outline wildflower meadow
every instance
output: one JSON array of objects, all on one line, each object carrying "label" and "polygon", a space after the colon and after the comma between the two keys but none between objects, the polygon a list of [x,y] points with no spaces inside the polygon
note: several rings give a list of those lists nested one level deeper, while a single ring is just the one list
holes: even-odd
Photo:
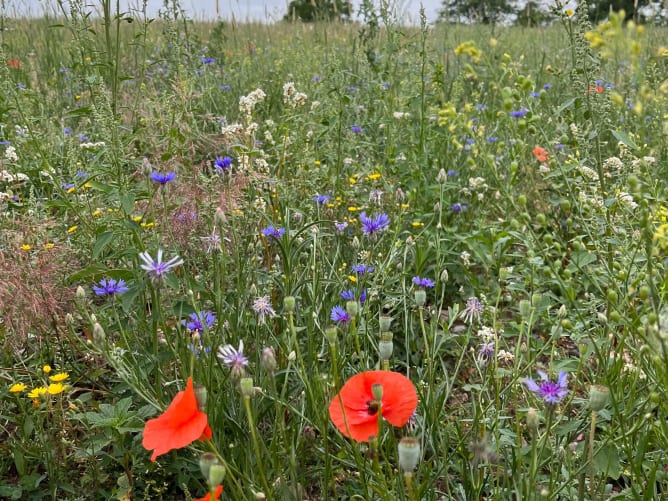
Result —
[{"label": "wildflower meadow", "polygon": [[139,8],[121,13],[117,2],[69,1],[36,20],[2,15],[0,41],[0,498],[20,500],[539,500],[668,500],[668,30],[635,23],[619,11],[596,26],[577,10],[554,4],[556,24],[532,28],[447,24],[404,26],[389,1],[364,9],[359,20],[347,23],[193,21],[176,1],[166,2],[155,20]]}]

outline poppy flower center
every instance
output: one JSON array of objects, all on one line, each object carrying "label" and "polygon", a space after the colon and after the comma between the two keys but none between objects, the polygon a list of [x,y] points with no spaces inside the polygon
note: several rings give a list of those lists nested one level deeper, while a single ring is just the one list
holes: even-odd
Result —
[{"label": "poppy flower center", "polygon": [[367,411],[370,415],[376,415],[380,407],[380,403],[375,400],[371,400],[367,402]]}]

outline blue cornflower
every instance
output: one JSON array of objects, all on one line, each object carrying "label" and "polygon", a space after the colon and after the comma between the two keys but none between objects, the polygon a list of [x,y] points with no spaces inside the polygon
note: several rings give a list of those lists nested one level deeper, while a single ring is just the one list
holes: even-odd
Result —
[{"label": "blue cornflower", "polygon": [[458,213],[459,213],[464,210],[466,210],[467,206],[466,204],[454,203],[456,204],[452,204],[450,208],[453,212]]},{"label": "blue cornflower", "polygon": [[99,285],[93,285],[92,288],[96,295],[101,296],[111,296],[116,294],[120,294],[130,289],[126,285],[123,279],[118,280],[110,278],[111,279],[102,279],[99,281]]},{"label": "blue cornflower", "polygon": [[[355,301],[356,299],[355,292],[352,288],[348,290],[344,290],[341,294],[342,298],[346,300],[347,301]],[[367,297],[367,291],[365,288],[359,296],[359,301],[362,306],[365,302]]]},{"label": "blue cornflower", "polygon": [[554,405],[560,402],[568,393],[568,374],[560,370],[556,382],[550,381],[546,373],[542,371],[537,371],[542,381],[536,382],[529,378],[525,378],[524,382],[528,389],[541,398],[547,404]]},{"label": "blue cornflower", "polygon": [[198,313],[193,313],[189,315],[190,321],[182,320],[182,324],[188,329],[192,331],[197,331],[200,333],[204,332],[205,329],[210,329],[215,321],[215,315],[211,312],[207,310],[204,310]]},{"label": "blue cornflower", "polygon": [[373,217],[368,217],[365,212],[362,212],[359,217],[359,219],[362,224],[362,231],[366,234],[372,236],[377,233],[385,229],[389,226],[390,220],[388,215],[383,213],[378,214]]},{"label": "blue cornflower", "polygon": [[459,173],[456,171],[452,169],[451,169],[447,171],[447,176],[450,177],[455,177],[459,176]]},{"label": "blue cornflower", "polygon": [[343,323],[344,324],[348,324],[351,319],[350,314],[342,306],[336,306],[332,308],[330,316],[331,320],[339,324]]},{"label": "blue cornflower", "polygon": [[538,92],[531,92],[530,95],[531,97],[538,98],[540,97],[540,93]]},{"label": "blue cornflower", "polygon": [[78,178],[83,179],[87,179],[89,176],[90,175],[81,169],[78,169],[75,174]]},{"label": "blue cornflower", "polygon": [[521,108],[520,110],[511,111],[509,115],[513,118],[521,118],[525,116],[528,112],[529,111],[525,108]]},{"label": "blue cornflower", "polygon": [[177,255],[168,261],[162,262],[162,256],[163,252],[162,249],[158,249],[157,259],[155,260],[146,252],[140,253],[139,256],[144,264],[140,265],[147,273],[150,279],[157,283],[162,282],[169,271],[173,268],[182,264],[183,264],[183,260]]},{"label": "blue cornflower", "polygon": [[162,173],[155,171],[150,174],[150,177],[153,181],[163,185],[163,186],[172,181],[176,178],[176,173],[172,172]]},{"label": "blue cornflower", "polygon": [[357,125],[352,125],[351,127],[351,131],[354,133],[361,133],[363,130],[361,126]]},{"label": "blue cornflower", "polygon": [[210,57],[203,57],[202,56],[201,61],[203,64],[211,64],[215,62],[215,59]]},{"label": "blue cornflower", "polygon": [[74,188],[76,184],[72,183],[64,183],[60,186],[66,191],[68,191]]},{"label": "blue cornflower", "polygon": [[547,83],[545,85],[544,83],[543,89],[546,90],[548,90],[552,88],[551,84]]},{"label": "blue cornflower", "polygon": [[357,264],[352,266],[352,271],[357,274],[362,275],[373,272],[375,268],[373,266],[369,266],[362,264]]},{"label": "blue cornflower", "polygon": [[63,129],[63,133],[68,136],[70,136],[72,134],[72,130],[68,127],[66,127]]},{"label": "blue cornflower", "polygon": [[312,77],[311,81],[315,83],[316,83],[320,81],[320,76],[318,75],[316,75]]},{"label": "blue cornflower", "polygon": [[479,104],[475,106],[478,111],[483,111],[487,109],[487,106],[484,104]]},{"label": "blue cornflower", "polygon": [[231,90],[231,86],[226,84],[222,85],[220,87],[221,92],[222,91],[229,91]]},{"label": "blue cornflower", "polygon": [[412,278],[413,285],[414,284],[419,287],[426,288],[431,288],[435,286],[435,282],[428,278],[427,278],[416,276]]},{"label": "blue cornflower", "polygon": [[9,141],[0,141],[0,145],[4,145],[6,146],[11,144],[11,142]]},{"label": "blue cornflower", "polygon": [[223,173],[227,171],[230,167],[232,163],[232,159],[228,156],[222,157],[216,157],[214,163],[214,167],[217,173]]},{"label": "blue cornflower", "polygon": [[80,142],[86,142],[89,140],[88,136],[82,133],[79,133],[77,136]]},{"label": "blue cornflower", "polygon": [[494,143],[498,141],[498,138],[494,136],[489,136],[485,139],[490,143]]},{"label": "blue cornflower", "polygon": [[319,194],[312,197],[313,202],[314,200],[319,205],[321,205],[325,203],[330,200],[331,196],[332,195],[323,195]]},{"label": "blue cornflower", "polygon": [[272,225],[270,225],[265,228],[261,230],[262,235],[266,237],[267,238],[272,237],[278,240],[279,239],[285,234],[286,230],[283,228],[277,228]]}]

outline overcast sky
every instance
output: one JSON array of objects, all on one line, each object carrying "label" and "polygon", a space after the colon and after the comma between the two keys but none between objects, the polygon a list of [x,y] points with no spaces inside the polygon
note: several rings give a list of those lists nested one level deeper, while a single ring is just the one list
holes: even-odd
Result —
[{"label": "overcast sky", "polygon": [[[288,0],[218,0],[221,17],[230,19],[234,16],[237,20],[253,20],[271,22],[281,19],[287,11]],[[443,0],[392,0],[402,14],[400,18],[414,24],[419,23],[419,14],[420,4],[423,3],[428,21],[434,21]],[[11,15],[15,12],[27,13],[37,17],[44,9],[55,4],[54,0],[5,0],[6,14]],[[180,0],[181,4],[194,19],[216,19],[216,0]],[[156,17],[158,11],[164,4],[164,0],[148,0],[147,5],[150,16]],[[121,8],[125,9],[129,6],[137,6],[142,4],[142,0],[120,0]],[[352,0],[354,12],[357,12],[361,0]],[[100,1],[92,0],[87,0],[90,5],[99,5]],[[379,0],[373,0],[377,6]],[[114,0],[111,5],[115,5]]]}]

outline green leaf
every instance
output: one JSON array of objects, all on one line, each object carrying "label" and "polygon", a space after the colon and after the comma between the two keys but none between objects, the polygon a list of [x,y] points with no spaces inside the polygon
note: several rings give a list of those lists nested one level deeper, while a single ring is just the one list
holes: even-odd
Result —
[{"label": "green leaf", "polygon": [[629,148],[633,150],[638,150],[638,146],[635,143],[628,135],[628,134],[622,131],[615,130],[611,130],[611,132],[615,138]]},{"label": "green leaf", "polygon": [[606,444],[597,451],[594,456],[593,461],[594,470],[598,473],[604,474],[609,478],[616,480],[618,480],[621,475],[621,467],[617,448],[612,444]]},{"label": "green leaf", "polygon": [[114,239],[114,233],[110,231],[104,232],[98,236],[94,245],[92,254],[94,259],[97,259],[110,242]]},{"label": "green leaf", "polygon": [[578,268],[582,268],[597,261],[596,255],[587,251],[579,251],[581,252],[576,252],[572,254],[572,261]]}]

